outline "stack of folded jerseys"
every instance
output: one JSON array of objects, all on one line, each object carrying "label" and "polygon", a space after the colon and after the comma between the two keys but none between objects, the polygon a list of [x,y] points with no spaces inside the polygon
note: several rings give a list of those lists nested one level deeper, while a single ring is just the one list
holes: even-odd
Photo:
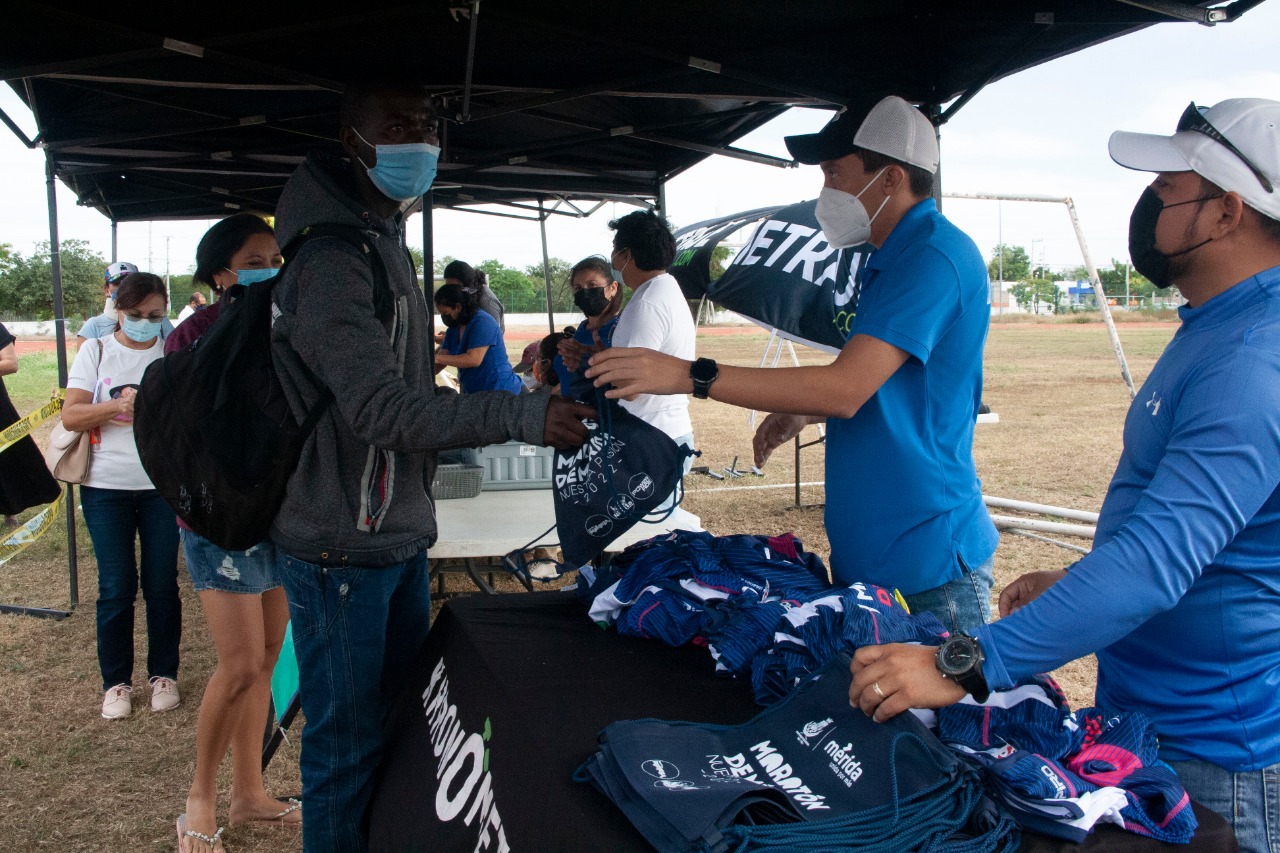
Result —
[{"label": "stack of folded jerseys", "polygon": [[1015,824],[984,797],[979,775],[949,752],[918,720],[906,713],[883,725],[874,722],[848,704],[849,659],[842,657],[746,725],[732,727],[646,720],[614,723],[602,732],[600,749],[579,769],[579,780],[590,782],[622,809],[639,831],[660,851],[772,851],[860,849],[902,852],[944,849],[956,853],[1016,850],[1019,838]]},{"label": "stack of folded jerseys", "polygon": [[896,593],[866,583],[833,588],[820,558],[806,551],[792,533],[774,537],[744,535],[717,537],[705,532],[675,531],[632,546],[615,558],[604,575],[584,574],[579,590],[589,599],[591,618],[603,625],[615,624],[620,634],[656,639],[676,647],[690,643],[706,645],[721,672],[751,679],[756,700],[766,706],[788,695],[800,680],[825,666],[836,654],[851,653],[862,645],[898,642],[940,644],[947,632],[932,614],[910,615]]},{"label": "stack of folded jerseys", "polygon": [[[755,700],[768,707],[790,695],[801,681],[864,645],[907,642],[938,645],[948,634],[933,614],[910,614],[896,593],[870,584],[831,587],[820,557],[807,552],[793,535],[716,537],[704,532],[676,531],[630,546],[599,576],[584,572],[578,590],[589,602],[591,618],[624,634],[659,640],[675,647],[691,643],[706,646],[721,673],[751,679]],[[1107,714],[1093,707],[1072,713],[1059,687],[1047,676],[1038,676],[1010,691],[994,692],[984,705],[969,698],[937,713],[917,712],[952,750],[981,771],[991,794],[1023,826],[1079,843],[1099,820],[1166,842],[1187,842],[1197,825],[1185,791],[1171,768],[1157,759],[1157,739],[1145,717],[1136,713]]]},{"label": "stack of folded jerseys", "polygon": [[1146,717],[1139,713],[1106,714],[1095,707],[1072,712],[1060,688],[1049,676],[1039,676],[1009,691],[992,693],[987,702],[979,705],[970,699],[937,711],[937,734],[954,752],[982,768],[992,794],[1023,826],[1080,844],[1099,821],[1168,843],[1188,843],[1198,826],[1186,792],[1171,767],[1158,759],[1158,740]]}]

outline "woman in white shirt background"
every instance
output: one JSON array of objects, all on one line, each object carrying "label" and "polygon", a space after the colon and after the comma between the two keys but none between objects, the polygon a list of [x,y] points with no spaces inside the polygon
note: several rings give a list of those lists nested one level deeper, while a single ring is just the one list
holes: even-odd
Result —
[{"label": "woman in white shirt background", "polygon": [[134,651],[134,603],[140,585],[145,603],[148,642],[147,669],[153,711],[168,711],[180,702],[177,683],[182,614],[177,582],[178,531],[174,512],[156,490],[142,467],[133,437],[133,407],[137,388],[149,363],[164,357],[160,330],[168,308],[164,280],[150,273],[130,273],[120,282],[115,300],[120,320],[114,332],[81,344],[70,372],[61,422],[67,430],[92,433],[89,471],[81,490],[81,505],[94,549],[98,569],[97,646],[104,691],[102,717],[117,720],[130,715]]}]

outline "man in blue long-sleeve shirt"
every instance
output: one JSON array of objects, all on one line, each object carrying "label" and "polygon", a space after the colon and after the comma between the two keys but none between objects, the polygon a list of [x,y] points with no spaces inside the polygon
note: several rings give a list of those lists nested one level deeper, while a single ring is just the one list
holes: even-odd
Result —
[{"label": "man in blue long-sleeve shirt", "polygon": [[998,689],[1096,650],[1098,657],[1097,703],[1107,710],[1143,712],[1161,737],[1161,757],[1174,765],[1192,797],[1231,820],[1244,850],[1271,850],[1267,840],[1280,838],[1280,586],[1280,101],[1235,98],[1205,110],[1190,105],[1171,137],[1117,132],[1110,140],[1110,154],[1121,166],[1159,173],[1134,208],[1129,247],[1135,267],[1159,286],[1176,285],[1188,302],[1179,311],[1182,323],[1125,418],[1123,452],[1103,505],[1092,552],[1068,570],[1032,573],[1018,579],[1001,594],[1002,619],[936,654],[934,649],[908,646],[867,647],[856,653],[850,699],[881,720],[910,707],[938,707],[990,688]]}]

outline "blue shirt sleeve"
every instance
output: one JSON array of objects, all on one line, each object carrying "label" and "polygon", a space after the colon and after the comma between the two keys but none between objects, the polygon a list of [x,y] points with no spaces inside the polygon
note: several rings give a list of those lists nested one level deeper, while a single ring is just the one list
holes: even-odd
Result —
[{"label": "blue shirt sleeve", "polygon": [[[1192,584],[1261,509],[1280,483],[1280,359],[1243,347],[1236,356],[1207,368],[1181,391],[1167,443],[1150,480],[1115,533],[1077,563],[1065,577],[1020,611],[978,630],[986,656],[984,671],[991,687],[1005,690],[1020,678],[1054,669],[1066,662],[1111,645],[1154,616],[1174,607]],[[1117,485],[1114,480],[1107,499],[1111,501]]]},{"label": "blue shirt sleeve", "polygon": [[461,343],[457,327],[447,327],[442,345],[447,353],[451,355],[457,355],[462,352]]},{"label": "blue shirt sleeve", "polygon": [[869,335],[899,348],[922,362],[927,362],[935,346],[960,315],[961,279],[953,261],[935,247],[928,244],[906,250],[884,269],[874,271],[874,281],[865,286],[858,307],[855,333]]}]

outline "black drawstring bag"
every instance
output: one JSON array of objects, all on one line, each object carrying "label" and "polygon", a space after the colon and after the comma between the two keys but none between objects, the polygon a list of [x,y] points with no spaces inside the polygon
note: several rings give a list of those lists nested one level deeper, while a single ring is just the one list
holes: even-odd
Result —
[{"label": "black drawstring bag", "polygon": [[979,776],[960,761],[909,712],[879,724],[848,704],[849,658],[842,655],[787,697],[744,725],[730,726],[649,720],[616,722],[600,733],[599,749],[574,775],[595,787],[613,801],[657,850],[709,853],[786,853],[797,850],[861,850],[888,853],[947,850],[951,853],[1002,853],[1015,850],[1020,842],[1016,824],[986,799]]},{"label": "black drawstring bag", "polygon": [[696,453],[621,407],[617,401],[596,392],[597,419],[585,421],[590,433],[587,442],[576,451],[557,451],[554,458],[553,497],[558,535],[566,566],[581,567],[597,557],[607,545],[671,498],[671,504],[649,520],[662,521],[681,502],[685,460]]}]

